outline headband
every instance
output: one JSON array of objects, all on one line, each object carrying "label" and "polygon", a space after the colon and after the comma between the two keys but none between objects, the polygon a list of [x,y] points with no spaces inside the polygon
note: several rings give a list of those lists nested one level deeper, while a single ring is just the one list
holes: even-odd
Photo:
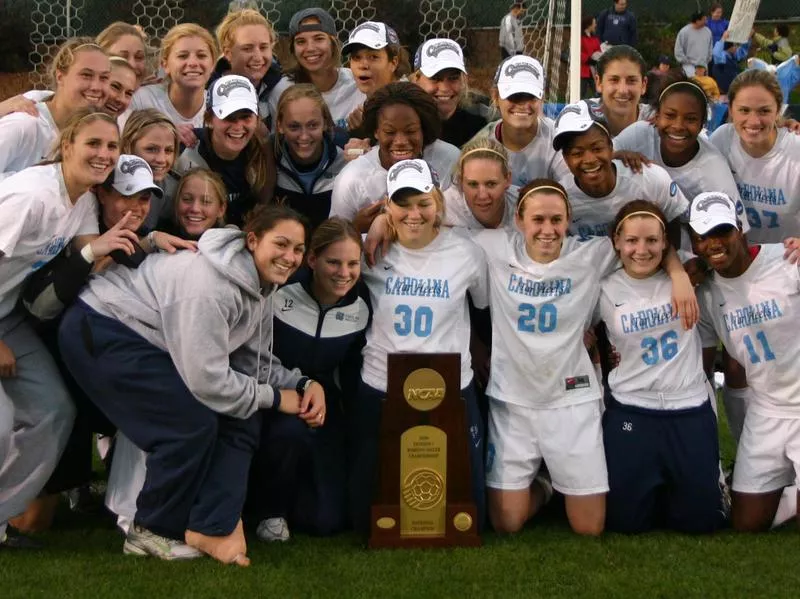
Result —
[{"label": "headband", "polygon": [[635,211],[630,213],[623,217],[617,225],[614,234],[615,236],[618,235],[621,228],[624,222],[628,219],[635,216],[648,216],[656,219],[660,224],[662,228],[662,231],[666,231],[666,227],[664,222],[660,217],[653,213],[648,211]]},{"label": "headband", "polygon": [[567,196],[563,190],[551,185],[545,185],[547,184],[537,186],[529,190],[519,199],[517,207],[517,213],[519,216],[522,207],[526,198],[535,192],[545,190],[549,190],[558,193],[565,201],[568,217],[571,212],[571,207]]},{"label": "headband", "polygon": [[467,156],[472,154],[480,152],[485,152],[494,154],[502,159],[503,163],[507,165],[508,161],[507,156],[505,156],[500,152],[491,148],[476,148],[468,151],[462,154],[459,161],[462,166]]},{"label": "headband", "polygon": [[671,84],[664,88],[659,95],[658,102],[661,103],[666,92],[672,88],[679,86],[687,86],[692,88],[701,94],[707,105],[708,99],[706,92],[697,84],[691,81],[678,81]]}]

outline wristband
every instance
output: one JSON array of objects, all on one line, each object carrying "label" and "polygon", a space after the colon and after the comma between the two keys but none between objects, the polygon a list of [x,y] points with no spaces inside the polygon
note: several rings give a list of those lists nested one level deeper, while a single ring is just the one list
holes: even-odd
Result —
[{"label": "wristband", "polygon": [[302,397],[308,388],[314,381],[310,378],[305,376],[300,378],[296,386],[296,392]]},{"label": "wristband", "polygon": [[96,261],[96,257],[94,253],[90,243],[88,243],[81,249],[80,253],[82,257],[88,264],[92,264]]},{"label": "wristband", "polygon": [[150,247],[150,252],[157,252],[161,249],[156,245],[155,240],[155,235],[156,231],[154,230],[147,234],[146,238]]}]

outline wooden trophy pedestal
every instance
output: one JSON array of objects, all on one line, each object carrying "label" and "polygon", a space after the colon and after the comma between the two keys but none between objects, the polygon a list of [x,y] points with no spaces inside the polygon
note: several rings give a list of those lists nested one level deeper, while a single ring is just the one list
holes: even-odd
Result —
[{"label": "wooden trophy pedestal", "polygon": [[471,475],[465,406],[460,394],[460,354],[390,354],[388,358],[388,376],[387,397],[382,410],[379,462],[380,466],[379,479],[371,512],[371,531],[369,546],[373,548],[479,546],[477,512],[472,498]]}]

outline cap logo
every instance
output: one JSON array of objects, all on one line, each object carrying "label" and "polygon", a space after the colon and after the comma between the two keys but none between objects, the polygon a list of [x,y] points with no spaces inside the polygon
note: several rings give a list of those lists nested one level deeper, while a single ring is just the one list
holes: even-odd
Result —
[{"label": "cap logo", "polygon": [[718,195],[713,195],[715,196],[705,197],[698,201],[695,205],[695,211],[701,211],[706,212],[711,206],[715,204],[719,204],[723,206],[727,209],[731,209],[731,204],[725,197]]},{"label": "cap logo", "polygon": [[228,97],[233,90],[237,88],[241,88],[245,89],[249,92],[252,92],[252,88],[249,82],[242,81],[237,79],[225,82],[217,86],[216,91],[217,95],[220,96]]},{"label": "cap logo", "polygon": [[513,63],[507,65],[504,70],[504,75],[510,78],[514,78],[518,73],[526,71],[534,75],[535,79],[540,79],[541,75],[538,69],[534,65],[527,63]]},{"label": "cap logo", "polygon": [[425,51],[425,54],[430,57],[437,58],[440,53],[444,51],[451,51],[460,56],[460,48],[454,42],[448,41],[442,41],[428,46]]},{"label": "cap logo", "polygon": [[143,160],[138,158],[132,158],[125,161],[120,165],[119,169],[121,173],[131,175],[135,173],[138,169],[144,169],[150,172],[150,168],[148,164]]},{"label": "cap logo", "polygon": [[376,24],[369,22],[365,22],[355,28],[350,34],[350,38],[352,38],[359,32],[363,30],[368,29],[376,33],[380,33],[380,28]]},{"label": "cap logo", "polygon": [[386,26],[387,38],[389,44],[394,45],[399,45],[399,38],[394,30],[390,27]]},{"label": "cap logo", "polygon": [[560,126],[560,122],[564,116],[571,113],[574,114],[581,115],[583,111],[581,109],[579,105],[569,105],[564,108],[558,116],[556,120],[555,125],[556,129]]},{"label": "cap logo", "polygon": [[421,174],[425,173],[423,167],[419,164],[415,162],[406,162],[405,164],[401,164],[393,169],[389,176],[389,181],[395,181],[398,177],[401,172],[408,169],[413,169]]}]

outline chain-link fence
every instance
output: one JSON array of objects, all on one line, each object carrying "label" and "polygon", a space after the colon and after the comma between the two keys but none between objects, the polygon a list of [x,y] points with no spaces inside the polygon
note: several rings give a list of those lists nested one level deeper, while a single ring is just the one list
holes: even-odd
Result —
[{"label": "chain-link fence", "polygon": [[[181,0],[6,0],[0,3],[0,72],[35,71],[33,84],[44,84],[42,73],[56,46],[69,36],[82,35],[94,36],[110,23],[117,20],[140,24],[156,46],[164,33],[177,22],[196,22],[212,30],[231,7],[251,6],[259,9],[274,23],[279,31],[286,31],[291,15],[298,10],[312,6],[323,6],[331,11],[345,40],[349,30],[364,20],[377,19],[392,24],[411,51],[424,39],[435,36],[449,37],[467,46],[466,54],[471,63],[491,68],[497,61],[497,26],[509,8],[510,0],[212,0],[205,2]],[[526,0],[528,10],[523,22],[526,28],[526,46],[531,54],[541,59],[552,53],[563,53],[570,10],[570,0]],[[644,46],[652,45],[656,53],[657,38],[673,35],[672,29],[687,21],[692,11],[709,8],[710,0],[674,0],[668,3],[629,0],[629,7],[636,15],[642,29],[647,30],[642,49],[647,57]],[[800,20],[800,0],[761,0],[758,20]],[[612,0],[583,0],[583,15],[595,14],[612,5]],[[728,13],[732,10],[733,0],[724,3]],[[653,23],[668,23],[659,29]]]}]

